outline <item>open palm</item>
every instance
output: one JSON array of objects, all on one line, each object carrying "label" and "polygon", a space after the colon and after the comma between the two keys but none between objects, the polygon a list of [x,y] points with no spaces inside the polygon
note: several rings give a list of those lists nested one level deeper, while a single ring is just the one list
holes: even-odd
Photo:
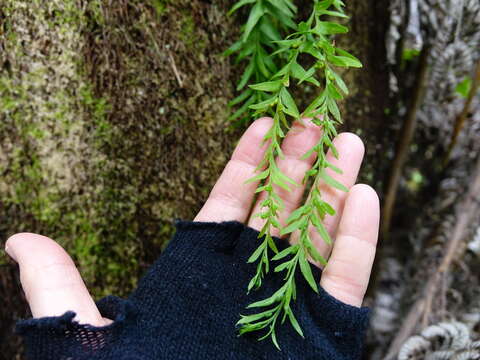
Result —
[{"label": "open palm", "polygon": [[[328,174],[351,189],[348,193],[333,189],[324,184],[320,185],[324,199],[336,209],[336,215],[325,218],[324,224],[334,240],[333,248],[328,247],[312,228],[312,235],[317,249],[329,261],[321,276],[321,286],[338,300],[354,306],[361,306],[368,283],[376,249],[379,223],[379,202],[375,191],[367,185],[355,185],[364,154],[363,142],[354,134],[342,133],[334,141],[339,153],[338,160],[330,153],[327,160],[344,171],[341,175],[334,172]],[[97,326],[108,324],[110,320],[102,317],[69,255],[54,241],[44,236],[28,233],[20,233],[9,238],[6,244],[6,252],[19,263],[22,286],[34,317],[58,316],[72,310],[77,314],[76,321]],[[272,124],[272,118],[262,118],[252,124],[241,139],[232,157],[195,220],[199,221],[218,222],[236,220],[256,229],[262,228],[262,219],[252,216],[260,211],[261,194],[251,209],[258,183],[247,183],[256,173],[266,148],[262,140]],[[300,184],[314,157],[303,160],[303,155],[318,141],[320,134],[318,127],[307,121],[295,123],[283,143],[284,158],[277,160],[281,171]],[[289,191],[277,189],[286,206],[280,214],[280,222],[285,223],[291,212],[298,208],[304,196],[304,186],[298,186]],[[295,232],[289,241],[297,241]]]}]

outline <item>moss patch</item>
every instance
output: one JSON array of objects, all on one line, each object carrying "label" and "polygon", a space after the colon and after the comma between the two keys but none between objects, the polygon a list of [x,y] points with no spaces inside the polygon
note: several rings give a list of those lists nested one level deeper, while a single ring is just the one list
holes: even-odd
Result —
[{"label": "moss patch", "polygon": [[[51,1],[1,0],[0,27],[0,217],[0,236],[4,239],[15,232],[28,231],[46,234],[61,243],[74,258],[96,298],[111,293],[124,296],[135,286],[139,277],[158,255],[173,232],[172,218],[191,219],[200,207],[230,154],[236,135],[225,133],[226,104],[233,94],[229,60],[218,56],[230,43],[229,20],[225,16],[228,6],[226,2],[178,1],[103,1],[55,0]],[[13,312],[8,308],[0,311],[3,325],[0,331],[6,347],[1,349],[8,358],[15,358],[18,340],[11,339],[11,324],[15,317],[27,315],[26,308]],[[10,297],[16,293],[17,304],[22,302],[17,283],[13,285],[14,266],[3,256],[0,278],[9,279],[5,287],[0,287],[1,295]]]}]

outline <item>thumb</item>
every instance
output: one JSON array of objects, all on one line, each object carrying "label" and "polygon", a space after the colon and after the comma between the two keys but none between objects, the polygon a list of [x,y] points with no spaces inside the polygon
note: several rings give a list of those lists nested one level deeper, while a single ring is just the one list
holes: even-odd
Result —
[{"label": "thumb", "polygon": [[102,326],[108,324],[109,320],[102,317],[87,289],[73,261],[63,248],[54,241],[44,236],[28,233],[19,233],[7,239],[5,251],[19,264],[21,283],[34,318],[43,317],[59,316],[68,311],[74,311],[77,315],[75,319],[81,323],[96,326]]}]

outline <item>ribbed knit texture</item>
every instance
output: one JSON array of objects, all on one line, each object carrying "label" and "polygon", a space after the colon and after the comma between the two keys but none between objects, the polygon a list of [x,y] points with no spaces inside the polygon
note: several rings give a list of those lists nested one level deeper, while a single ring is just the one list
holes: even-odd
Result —
[{"label": "ribbed knit texture", "polygon": [[[28,360],[54,359],[59,360],[130,360],[185,359],[216,360],[283,359],[348,360],[360,358],[363,339],[368,321],[368,309],[349,306],[338,301],[321,289],[319,294],[314,293],[300,275],[297,279],[297,300],[293,309],[305,335],[304,340],[294,331],[288,321],[277,329],[278,340],[282,350],[278,351],[269,339],[262,341],[257,340],[258,334],[251,334],[238,337],[234,327],[240,315],[248,312],[244,309],[249,303],[270,296],[281,284],[282,274],[269,273],[262,288],[247,295],[246,288],[255,271],[255,265],[245,263],[258,244],[258,232],[237,222],[211,223],[177,222],[177,233],[165,251],[140,282],[138,287],[126,301],[112,296],[98,302],[99,309],[104,317],[114,320],[113,324],[100,328],[79,324],[73,320],[75,313],[69,312],[60,317],[25,320],[18,323],[17,330],[24,338]],[[276,239],[280,249],[287,247],[283,240]],[[318,280],[320,274],[318,270],[315,274]]]}]

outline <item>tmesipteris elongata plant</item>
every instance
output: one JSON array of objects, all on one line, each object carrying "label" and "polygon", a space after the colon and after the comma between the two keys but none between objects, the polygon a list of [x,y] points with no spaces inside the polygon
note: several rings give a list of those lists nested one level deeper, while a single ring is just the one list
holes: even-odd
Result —
[{"label": "tmesipteris elongata plant", "polygon": [[241,0],[233,6],[229,13],[233,13],[246,5],[251,5],[251,10],[247,22],[244,27],[242,37],[225,52],[226,55],[236,54],[236,62],[247,61],[246,67],[237,86],[237,91],[241,91],[240,95],[230,102],[230,106],[241,104],[236,112],[229,117],[231,121],[239,119],[247,122],[250,118],[249,106],[260,102],[266,99],[266,93],[253,90],[246,85],[250,83],[260,83],[266,81],[278,71],[278,60],[276,56],[270,56],[280,48],[276,42],[282,40],[282,33],[288,29],[294,30],[296,26],[294,19],[297,9],[291,0]]},{"label": "tmesipteris elongata plant", "polygon": [[[234,10],[246,5],[251,5],[250,15],[241,40],[234,45],[234,51],[239,53],[238,58],[250,60],[238,88],[252,81],[250,73],[255,74],[253,80],[261,79],[233,101],[233,105],[246,101],[240,110],[242,114],[249,109],[252,116],[269,115],[273,118],[273,125],[265,137],[268,146],[265,157],[259,167],[262,172],[249,181],[261,181],[257,191],[267,193],[261,204],[262,211],[255,215],[266,221],[259,235],[260,245],[249,259],[248,263],[257,263],[257,270],[248,287],[248,291],[260,287],[265,274],[269,271],[271,260],[279,263],[273,271],[285,273],[283,285],[269,297],[249,305],[248,309],[258,309],[257,313],[242,316],[238,323],[240,334],[262,330],[266,332],[260,339],[270,338],[279,349],[275,330],[277,325],[288,319],[296,331],[303,337],[303,332],[293,313],[291,305],[296,299],[295,275],[299,270],[314,292],[318,292],[318,286],[313,276],[309,259],[324,265],[328,262],[316,249],[312,242],[309,229],[315,228],[326,243],[331,244],[331,239],[323,224],[326,215],[335,215],[335,210],[323,198],[318,186],[321,182],[343,191],[349,190],[326,173],[327,168],[341,174],[340,170],[327,161],[326,154],[328,150],[339,157],[332,140],[337,135],[336,126],[343,121],[337,103],[348,91],[346,84],[335,70],[336,67],[362,67],[360,61],[352,55],[336,46],[333,37],[337,34],[349,32],[347,27],[326,19],[347,18],[344,12],[344,3],[340,0],[313,0],[313,8],[308,20],[292,25],[281,20],[271,20],[271,26],[280,26],[276,33],[281,33],[288,29],[293,29],[291,34],[280,40],[267,36],[262,32],[260,22],[268,18],[270,9],[286,10],[292,17],[295,7],[287,0],[241,0],[235,5]],[[311,168],[306,172],[304,181],[311,179],[312,185],[310,193],[305,203],[291,214],[285,226],[279,223],[278,216],[284,205],[277,192],[278,188],[289,189],[297,184],[281,172],[277,164],[277,158],[282,157],[281,142],[292,121],[311,118],[313,123],[321,128],[322,134],[319,142],[303,156],[307,158],[315,154],[316,160]],[[301,114],[289,90],[294,81],[299,86],[307,84],[319,88],[318,94]],[[298,234],[298,241],[279,253],[271,233],[274,228],[280,229],[282,235]],[[252,44],[249,40],[255,30],[259,37],[252,40],[256,47],[263,46],[261,51],[251,51]],[[271,62],[267,72],[262,72],[258,64]],[[311,66],[306,70],[299,62],[305,63],[306,58],[310,58]],[[276,254],[270,259],[270,249]],[[274,68],[276,72],[267,77]],[[273,50],[267,55],[267,49]]]}]

